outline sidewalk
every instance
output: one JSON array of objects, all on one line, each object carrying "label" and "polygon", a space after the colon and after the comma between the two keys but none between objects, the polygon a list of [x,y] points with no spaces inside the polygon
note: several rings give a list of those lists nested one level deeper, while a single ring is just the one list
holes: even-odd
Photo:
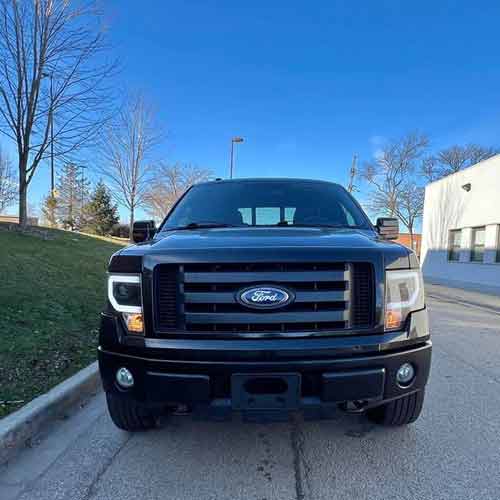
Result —
[{"label": "sidewalk", "polygon": [[435,298],[442,301],[450,301],[476,307],[482,308],[500,314],[500,295],[495,295],[491,293],[483,293],[476,291],[468,290],[425,282],[425,288],[426,296],[430,298]]}]

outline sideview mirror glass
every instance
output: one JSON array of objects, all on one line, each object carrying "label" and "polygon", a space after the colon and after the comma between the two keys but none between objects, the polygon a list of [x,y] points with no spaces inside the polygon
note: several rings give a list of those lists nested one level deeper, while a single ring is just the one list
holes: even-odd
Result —
[{"label": "sideview mirror glass", "polygon": [[399,222],[397,218],[377,218],[376,228],[378,232],[383,239],[390,240],[396,240],[399,236]]},{"label": "sideview mirror glass", "polygon": [[138,221],[134,222],[133,227],[133,241],[136,243],[147,241],[153,238],[153,237],[156,232],[156,228],[154,220],[148,220],[144,221]]}]

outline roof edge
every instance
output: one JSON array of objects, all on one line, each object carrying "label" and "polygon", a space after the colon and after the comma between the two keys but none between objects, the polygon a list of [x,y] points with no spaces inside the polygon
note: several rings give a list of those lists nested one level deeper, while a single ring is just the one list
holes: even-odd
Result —
[{"label": "roof edge", "polygon": [[500,160],[500,153],[499,153],[475,164],[465,168],[456,172],[454,172],[434,181],[430,182],[426,185],[426,188],[441,182],[459,174],[463,174],[463,173],[480,166],[484,166],[483,164],[487,163],[496,158]]}]

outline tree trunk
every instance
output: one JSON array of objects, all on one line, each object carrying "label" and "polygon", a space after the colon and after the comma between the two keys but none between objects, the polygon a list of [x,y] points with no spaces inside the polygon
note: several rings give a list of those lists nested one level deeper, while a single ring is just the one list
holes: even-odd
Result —
[{"label": "tree trunk", "polygon": [[413,226],[408,226],[409,235],[410,239],[410,248],[413,250],[415,250],[414,245],[414,239],[413,230]]},{"label": "tree trunk", "polygon": [[21,157],[19,160],[19,223],[22,228],[26,228],[28,224],[27,203],[27,191],[28,187],[26,175],[27,162],[27,158],[25,159]]},{"label": "tree trunk", "polygon": [[134,242],[133,237],[133,233],[134,215],[134,208],[133,205],[130,209],[130,217],[129,236],[129,240],[132,244]]}]

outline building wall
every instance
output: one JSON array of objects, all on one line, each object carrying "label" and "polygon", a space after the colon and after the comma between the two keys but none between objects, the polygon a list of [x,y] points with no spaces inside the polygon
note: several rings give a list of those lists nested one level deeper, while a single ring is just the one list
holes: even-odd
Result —
[{"label": "building wall", "polygon": [[[446,283],[500,293],[500,262],[498,262],[500,231],[500,154],[490,159],[462,171],[430,184],[426,187],[422,235],[422,244],[421,261],[424,275],[428,280],[440,283]],[[480,263],[471,262],[472,227],[486,226],[484,262]],[[461,249],[458,263],[450,261],[448,256],[450,230],[462,229]],[[469,183],[471,188],[469,193],[461,187]]]},{"label": "building wall", "polygon": [[[19,220],[18,216],[0,215],[0,222],[18,224]],[[28,217],[28,224],[34,226],[38,225],[38,218],[34,217]]]},{"label": "building wall", "polygon": [[421,251],[421,234],[413,234],[413,245],[412,247],[410,236],[408,233],[400,233],[398,238],[395,241],[409,248],[412,248],[416,253],[418,257],[420,257]]}]

